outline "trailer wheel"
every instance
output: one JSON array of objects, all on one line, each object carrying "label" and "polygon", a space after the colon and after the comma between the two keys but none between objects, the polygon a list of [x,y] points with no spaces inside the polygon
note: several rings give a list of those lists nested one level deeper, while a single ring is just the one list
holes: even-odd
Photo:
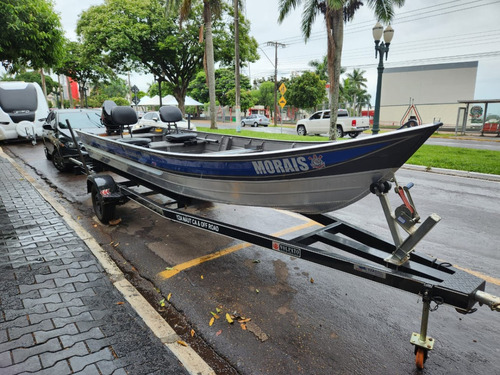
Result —
[{"label": "trailer wheel", "polygon": [[91,194],[94,211],[97,217],[102,223],[107,224],[114,216],[116,206],[113,204],[105,204],[102,196],[95,185],[93,185],[91,190]]},{"label": "trailer wheel", "polygon": [[427,358],[427,350],[421,347],[416,347],[415,352],[415,361],[416,367],[420,370],[422,370],[424,368],[424,364]]}]

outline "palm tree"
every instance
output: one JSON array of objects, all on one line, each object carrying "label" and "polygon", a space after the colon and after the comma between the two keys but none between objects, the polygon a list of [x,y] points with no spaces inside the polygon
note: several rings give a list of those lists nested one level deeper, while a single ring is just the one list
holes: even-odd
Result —
[{"label": "palm tree", "polygon": [[322,61],[317,60],[313,60],[308,63],[309,66],[314,68],[315,69],[315,73],[320,77],[320,79],[328,82],[328,60],[326,55],[325,55]]},{"label": "palm tree", "polygon": [[[322,14],[325,20],[327,32],[327,42],[328,74],[330,82],[330,97],[331,117],[329,139],[336,139],[336,126],[339,98],[339,88],[341,65],[341,59],[343,39],[344,21],[352,20],[355,12],[363,3],[357,0],[304,0],[304,9],[302,19],[302,32],[306,40],[310,37],[312,26],[315,19],[318,14]],[[367,6],[373,8],[376,18],[384,22],[390,22],[394,15],[394,8],[404,5],[405,0],[366,0]],[[279,0],[279,14],[278,21],[282,22],[286,16],[302,2],[302,0]]]},{"label": "palm tree", "polygon": [[367,79],[364,76],[365,71],[357,70],[359,69],[354,69],[352,73],[348,73],[347,76],[353,88],[352,98],[352,103],[357,115],[360,107],[360,97],[367,91],[365,91]]},{"label": "palm tree", "polygon": [[[220,16],[223,0],[203,0],[203,26],[205,45],[206,76],[209,90],[210,112],[210,129],[216,129],[216,105],[215,82],[215,74],[214,51],[212,29],[212,17]],[[179,11],[181,21],[186,19],[192,7],[193,0],[166,0],[166,12]]]},{"label": "palm tree", "polygon": [[367,87],[366,85],[367,79],[364,77],[365,71],[357,70],[359,69],[354,69],[352,73],[348,73],[347,76],[353,84],[357,89],[365,88]]}]

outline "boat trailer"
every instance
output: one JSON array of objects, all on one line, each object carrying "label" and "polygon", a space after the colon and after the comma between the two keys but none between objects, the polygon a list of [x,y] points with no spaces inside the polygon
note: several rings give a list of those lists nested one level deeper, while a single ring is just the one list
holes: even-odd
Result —
[{"label": "boat trailer", "polygon": [[[121,183],[108,174],[87,173],[87,190],[91,194],[94,211],[101,222],[106,223],[114,217],[115,207],[131,200],[169,220],[246,242],[281,253],[361,277],[376,282],[419,295],[423,301],[420,330],[411,334],[410,342],[415,348],[415,361],[417,369],[423,369],[429,351],[433,349],[435,340],[427,335],[428,321],[432,303],[438,305],[447,304],[464,314],[475,312],[475,303],[488,306],[491,310],[500,312],[500,298],[485,292],[486,281],[468,273],[452,267],[450,263],[443,262],[415,251],[415,245],[441,220],[438,215],[432,214],[422,224],[410,194],[411,184],[400,186],[394,176],[389,180],[373,183],[369,190],[379,197],[394,243],[390,243],[378,236],[327,214],[303,215],[324,226],[307,234],[288,240],[254,231],[223,222],[187,213],[185,209],[192,203],[191,199],[183,196],[174,196],[169,192],[106,165],[106,169],[110,170],[125,178]],[[404,202],[393,211],[389,202],[388,194],[393,190]],[[399,226],[408,234],[404,240],[400,233]],[[324,246],[342,251],[342,253],[325,250]],[[161,201],[151,198],[162,195]]]}]

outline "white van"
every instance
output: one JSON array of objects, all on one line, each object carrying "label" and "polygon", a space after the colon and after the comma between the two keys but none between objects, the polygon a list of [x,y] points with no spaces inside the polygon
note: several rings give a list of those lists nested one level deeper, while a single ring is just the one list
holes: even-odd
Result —
[{"label": "white van", "polygon": [[0,81],[0,141],[4,140],[15,139],[22,137],[36,141],[36,136],[41,137],[42,133],[42,125],[48,114],[49,110],[48,105],[41,88],[37,83],[31,83],[12,81]]}]

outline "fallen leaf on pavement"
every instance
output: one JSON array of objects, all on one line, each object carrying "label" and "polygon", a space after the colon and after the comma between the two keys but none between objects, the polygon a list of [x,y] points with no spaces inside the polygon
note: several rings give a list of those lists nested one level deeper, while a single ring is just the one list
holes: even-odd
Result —
[{"label": "fallen leaf on pavement", "polygon": [[121,301],[116,303],[118,305],[122,305],[125,303]]},{"label": "fallen leaf on pavement", "polygon": [[222,329],[220,330],[216,333],[216,336],[218,336],[222,333]]},{"label": "fallen leaf on pavement", "polygon": [[211,312],[210,312],[213,316],[215,319],[219,319],[220,318],[219,315],[215,314],[217,313]]},{"label": "fallen leaf on pavement", "polygon": [[314,283],[314,279],[312,278],[310,278],[310,282],[313,283]]},{"label": "fallen leaf on pavement", "polygon": [[226,319],[228,322],[228,323],[232,324],[234,321],[233,320],[227,312],[226,314]]},{"label": "fallen leaf on pavement", "polygon": [[195,333],[195,332],[192,328],[190,333],[191,335],[191,337],[194,337]]},{"label": "fallen leaf on pavement", "polygon": [[123,220],[120,218],[112,220],[109,221],[109,225],[115,226],[113,225],[117,225]]},{"label": "fallen leaf on pavement", "polygon": [[172,295],[172,293],[169,293],[167,297],[167,301],[170,301],[170,299]]},{"label": "fallen leaf on pavement", "polygon": [[183,346],[187,347],[188,346],[187,343],[183,342],[185,341],[179,340],[178,339],[177,343]]},{"label": "fallen leaf on pavement", "polygon": [[209,326],[212,326],[214,323],[215,319],[216,318],[212,317],[209,323]]}]

